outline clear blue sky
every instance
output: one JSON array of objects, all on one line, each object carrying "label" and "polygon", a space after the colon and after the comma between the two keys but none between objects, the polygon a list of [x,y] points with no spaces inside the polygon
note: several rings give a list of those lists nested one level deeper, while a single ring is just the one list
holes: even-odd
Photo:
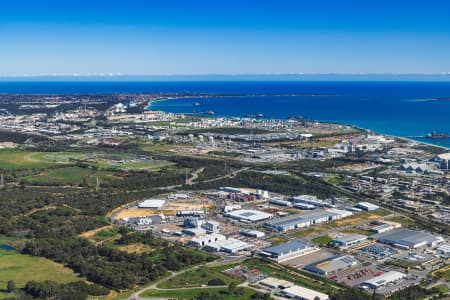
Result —
[{"label": "clear blue sky", "polygon": [[450,72],[450,1],[358,0],[349,1],[341,0],[272,0],[216,0],[162,0],[158,1],[146,0],[89,0],[36,0],[30,1],[13,0],[0,2],[0,75],[45,74],[96,74],[100,73],[149,74],[317,73],[337,72],[342,73],[403,73]]}]

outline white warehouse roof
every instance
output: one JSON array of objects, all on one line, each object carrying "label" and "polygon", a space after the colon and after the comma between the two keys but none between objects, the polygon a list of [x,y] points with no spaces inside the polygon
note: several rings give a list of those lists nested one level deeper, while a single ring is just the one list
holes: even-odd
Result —
[{"label": "white warehouse roof", "polygon": [[165,200],[159,199],[147,199],[149,200],[145,200],[139,203],[138,206],[140,208],[160,208],[165,204]]},{"label": "white warehouse roof", "polygon": [[327,300],[329,299],[328,295],[325,294],[320,292],[299,286],[295,285],[292,286],[283,290],[282,291],[283,294],[289,297],[291,297],[296,299],[315,300],[313,299]]},{"label": "white warehouse roof", "polygon": [[400,272],[396,271],[390,271],[383,274],[384,275],[377,276],[366,281],[362,284],[370,286],[372,288],[377,288],[393,282],[397,281],[405,277],[406,277],[406,275]]},{"label": "white warehouse roof", "polygon": [[226,216],[239,220],[243,222],[249,222],[247,223],[260,221],[268,219],[272,217],[272,214],[270,214],[260,211],[256,210],[238,209],[240,210],[235,210],[227,213]]}]

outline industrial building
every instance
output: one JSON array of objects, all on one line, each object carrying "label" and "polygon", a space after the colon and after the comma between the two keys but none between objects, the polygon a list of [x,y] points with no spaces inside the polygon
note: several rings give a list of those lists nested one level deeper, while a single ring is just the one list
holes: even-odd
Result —
[{"label": "industrial building", "polygon": [[205,246],[207,249],[218,252],[221,251],[231,254],[233,254],[237,253],[241,251],[248,250],[254,247],[254,245],[234,238],[229,238],[227,239],[221,239],[210,243]]},{"label": "industrial building", "polygon": [[221,231],[221,227],[219,223],[218,222],[209,220],[209,221],[204,222],[201,226],[201,228],[205,229],[207,232],[212,233],[218,233]]},{"label": "industrial building", "polygon": [[273,289],[285,289],[290,287],[294,284],[288,281],[272,277],[268,277],[258,282],[258,283],[263,286],[266,287]]},{"label": "industrial building", "polygon": [[165,202],[165,200],[159,199],[149,199],[143,201],[138,204],[138,208],[144,208],[159,209],[164,206]]},{"label": "industrial building", "polygon": [[369,238],[365,235],[359,234],[349,234],[344,236],[335,238],[330,242],[344,249],[358,244],[362,242],[367,240]]},{"label": "industrial building", "polygon": [[295,285],[292,286],[282,290],[281,291],[284,297],[293,299],[304,300],[328,300],[329,296],[326,294],[313,290],[299,286]]},{"label": "industrial building", "polygon": [[378,276],[374,277],[362,283],[361,286],[370,288],[371,289],[376,289],[382,286],[386,285],[390,283],[393,283],[406,277],[406,275],[400,272],[396,271],[390,271]]},{"label": "industrial building", "polygon": [[345,270],[351,268],[360,264],[358,260],[352,256],[348,255],[344,255],[342,256],[335,256],[315,264],[309,265],[305,267],[306,270],[322,275],[326,276],[332,274],[336,274],[337,272]]},{"label": "industrial building", "polygon": [[256,238],[261,238],[265,236],[265,233],[261,231],[254,230],[248,229],[242,229],[244,230],[240,230],[239,233],[245,236]]},{"label": "industrial building", "polygon": [[443,238],[424,231],[418,231],[407,229],[397,229],[399,230],[392,231],[385,233],[380,234],[377,238],[379,242],[394,246],[398,248],[405,249],[417,248],[425,246],[434,246],[439,243],[443,241]]},{"label": "industrial building", "polygon": [[218,241],[224,240],[227,238],[223,235],[219,234],[207,234],[192,238],[189,242],[190,244],[195,246],[198,247],[204,247]]},{"label": "industrial building", "polygon": [[381,233],[393,230],[401,227],[401,223],[394,222],[382,220],[383,221],[372,221],[371,224],[373,227],[372,226],[369,230],[376,233]]},{"label": "industrial building", "polygon": [[273,198],[269,200],[269,203],[272,204],[280,206],[291,207],[292,205],[293,204],[289,201],[284,200],[277,198]]},{"label": "industrial building", "polygon": [[316,206],[314,207],[322,207],[326,206],[326,203],[315,196],[309,195],[300,195],[292,198],[293,204],[300,203]]},{"label": "industrial building", "polygon": [[284,217],[277,219],[271,220],[265,223],[266,227],[280,232],[284,232],[300,228],[304,228],[308,227],[312,225],[324,223],[344,218],[352,214],[351,212],[335,209],[316,209],[307,213],[301,214],[297,214]]},{"label": "industrial building", "polygon": [[379,209],[379,206],[373,204],[368,202],[360,202],[355,205],[356,208],[359,208],[366,211],[371,211]]},{"label": "industrial building", "polygon": [[286,260],[291,259],[311,253],[319,250],[319,248],[310,243],[306,241],[298,240],[294,240],[287,243],[279,245],[272,246],[265,249],[259,253],[260,255],[279,262]]},{"label": "industrial building", "polygon": [[272,217],[272,214],[270,214],[260,211],[256,210],[240,209],[238,210],[234,210],[225,214],[225,216],[241,221],[241,222],[250,223],[266,220]]}]

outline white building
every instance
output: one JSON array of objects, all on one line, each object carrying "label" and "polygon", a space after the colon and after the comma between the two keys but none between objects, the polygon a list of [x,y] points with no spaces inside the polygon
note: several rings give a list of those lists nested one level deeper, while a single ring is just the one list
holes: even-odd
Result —
[{"label": "white building", "polygon": [[360,202],[356,204],[355,207],[358,208],[362,209],[366,211],[371,211],[379,209],[379,206],[373,204],[368,202]]},{"label": "white building", "polygon": [[285,297],[294,299],[303,300],[317,300],[315,299],[324,300],[328,300],[329,296],[326,294],[313,290],[299,286],[295,285],[292,286],[282,290],[281,292]]},{"label": "white building", "polygon": [[273,214],[271,214],[256,210],[240,209],[238,210],[234,210],[225,214],[225,216],[241,221],[241,222],[250,223],[266,220],[271,218]]},{"label": "white building", "polygon": [[142,201],[138,204],[138,208],[144,208],[159,209],[165,205],[165,200],[159,199],[150,199]]},{"label": "white building", "polygon": [[226,238],[224,235],[218,234],[205,234],[207,235],[203,235],[192,238],[189,242],[190,244],[201,248],[209,245],[216,242],[223,240],[227,239]]},{"label": "white building", "polygon": [[374,277],[362,283],[361,286],[365,286],[372,289],[376,289],[390,283],[393,283],[402,279],[406,277],[406,275],[400,272],[396,271],[390,271],[378,276]]}]

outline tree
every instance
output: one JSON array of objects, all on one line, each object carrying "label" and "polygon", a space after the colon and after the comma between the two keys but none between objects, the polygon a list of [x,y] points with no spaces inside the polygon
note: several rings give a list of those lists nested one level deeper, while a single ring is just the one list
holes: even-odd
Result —
[{"label": "tree", "polygon": [[7,283],[7,288],[8,292],[13,292],[16,288],[15,281],[13,280],[9,280]]}]

